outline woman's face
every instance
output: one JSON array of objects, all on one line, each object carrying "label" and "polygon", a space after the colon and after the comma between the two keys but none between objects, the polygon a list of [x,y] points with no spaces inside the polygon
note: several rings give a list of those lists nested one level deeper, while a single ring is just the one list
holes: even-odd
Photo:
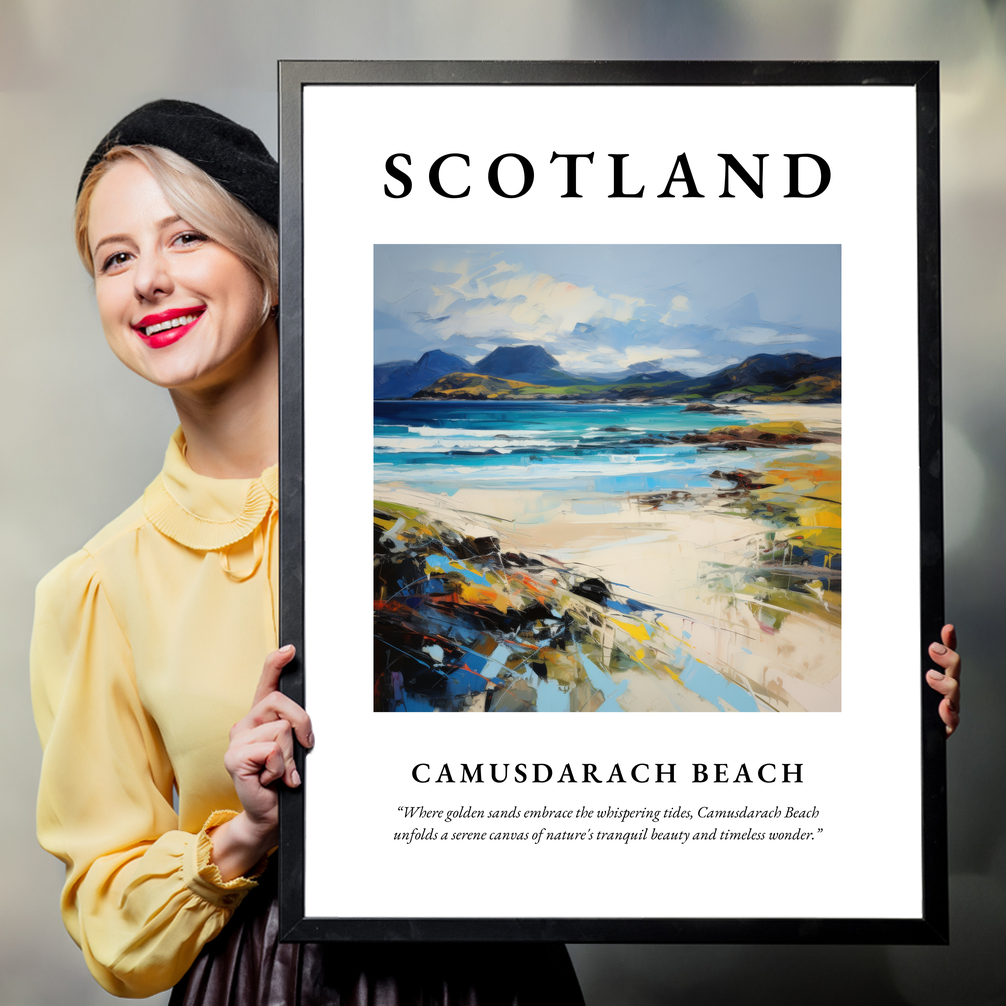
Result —
[{"label": "woman's face", "polygon": [[191,227],[173,211],[151,173],[139,162],[128,157],[113,164],[95,186],[89,210],[88,239],[94,263],[97,303],[107,341],[120,360],[137,374],[162,387],[197,392],[237,380],[256,356],[255,341],[260,329],[263,291],[259,279],[236,254]]}]

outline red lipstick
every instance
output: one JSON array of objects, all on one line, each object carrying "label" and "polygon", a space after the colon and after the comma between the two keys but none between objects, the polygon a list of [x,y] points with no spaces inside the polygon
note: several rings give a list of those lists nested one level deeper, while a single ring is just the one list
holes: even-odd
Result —
[{"label": "red lipstick", "polygon": [[[178,341],[192,329],[206,309],[201,305],[184,308],[176,308],[145,316],[132,326],[135,333],[151,348],[162,348]],[[190,319],[180,324],[180,319]]]}]

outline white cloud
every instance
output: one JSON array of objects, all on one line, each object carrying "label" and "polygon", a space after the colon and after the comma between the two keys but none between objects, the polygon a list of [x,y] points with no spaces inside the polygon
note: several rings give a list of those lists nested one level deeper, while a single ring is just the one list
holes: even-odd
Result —
[{"label": "white cloud", "polygon": [[776,329],[754,326],[745,326],[738,328],[729,328],[717,333],[715,337],[716,341],[741,343],[751,345],[781,345],[817,341],[816,337],[804,334],[780,332]]},{"label": "white cloud", "polygon": [[646,306],[646,299],[618,294],[611,294],[609,300],[617,302],[621,302],[621,306],[607,312],[609,316],[618,321],[623,322],[628,321],[632,319],[636,308]]},{"label": "white cloud", "polygon": [[627,347],[624,351],[610,345],[594,344],[582,349],[568,349],[562,353],[553,353],[563,369],[586,370],[615,373],[625,370],[631,363],[650,361],[669,361],[673,359],[690,359],[701,355],[701,351],[696,348],[664,349],[656,345],[640,345]]},{"label": "white cloud", "polygon": [[657,345],[648,345],[643,344],[627,347],[625,351],[625,364],[670,359],[695,357],[701,355],[701,351],[696,348],[665,349]]},{"label": "white cloud", "polygon": [[598,319],[609,318],[621,322],[631,321],[635,311],[647,304],[644,298],[616,293],[602,295],[592,286],[582,286],[502,260],[488,264],[480,257],[437,265],[440,272],[458,274],[458,279],[448,284],[435,284],[430,287],[430,302],[426,307],[426,316],[445,320],[423,323],[425,332],[433,331],[446,337],[462,328],[477,336],[501,333],[522,341],[555,342],[573,331],[577,324],[596,323]]},{"label": "white cloud", "polygon": [[613,347],[605,345],[594,345],[587,349],[568,349],[565,353],[554,354],[561,368],[586,369],[595,368],[599,370],[609,370],[613,372],[623,369],[618,358],[620,352]]},{"label": "white cloud", "polygon": [[676,316],[686,314],[691,311],[691,303],[688,297],[683,294],[678,294],[672,298],[667,312],[658,319],[662,325],[675,326],[682,322],[684,318]]}]

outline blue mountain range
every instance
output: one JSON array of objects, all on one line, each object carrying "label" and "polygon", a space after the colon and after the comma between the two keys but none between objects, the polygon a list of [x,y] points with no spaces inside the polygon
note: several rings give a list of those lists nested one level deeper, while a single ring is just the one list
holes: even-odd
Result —
[{"label": "blue mountain range", "polygon": [[437,350],[432,350],[423,354],[418,361],[399,361],[375,365],[374,370],[374,399],[409,398],[416,392],[433,383],[440,377],[451,373],[471,371],[471,366],[465,359]]},{"label": "blue mountain range", "polygon": [[[518,346],[498,347],[475,364],[439,350],[428,351],[417,361],[400,361],[376,365],[374,369],[374,399],[400,399],[412,397],[448,374],[475,374],[555,387],[595,385],[597,390],[584,388],[572,397],[586,400],[615,399],[628,395],[650,397],[681,395],[710,398],[738,391],[744,396],[786,391],[801,386],[800,394],[812,396],[815,400],[840,401],[841,357],[822,359],[806,353],[794,352],[778,354],[761,353],[702,377],[691,377],[678,371],[647,369],[655,364],[633,365],[630,370],[607,378],[568,374],[560,368],[557,360],[541,346],[523,344]],[[815,388],[803,387],[808,380],[816,383]]]}]

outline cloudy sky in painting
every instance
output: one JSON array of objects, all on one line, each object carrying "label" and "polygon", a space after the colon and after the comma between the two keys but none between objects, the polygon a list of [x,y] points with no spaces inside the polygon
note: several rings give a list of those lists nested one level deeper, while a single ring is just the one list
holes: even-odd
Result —
[{"label": "cloudy sky in painting", "polygon": [[441,349],[474,363],[498,346],[536,344],[548,350],[565,370],[587,374],[615,374],[638,362],[659,361],[674,369],[698,376],[760,353],[807,352],[819,357],[840,356],[840,247],[836,245],[526,245],[516,246],[379,245],[375,247],[375,363],[416,359],[428,350]]}]

